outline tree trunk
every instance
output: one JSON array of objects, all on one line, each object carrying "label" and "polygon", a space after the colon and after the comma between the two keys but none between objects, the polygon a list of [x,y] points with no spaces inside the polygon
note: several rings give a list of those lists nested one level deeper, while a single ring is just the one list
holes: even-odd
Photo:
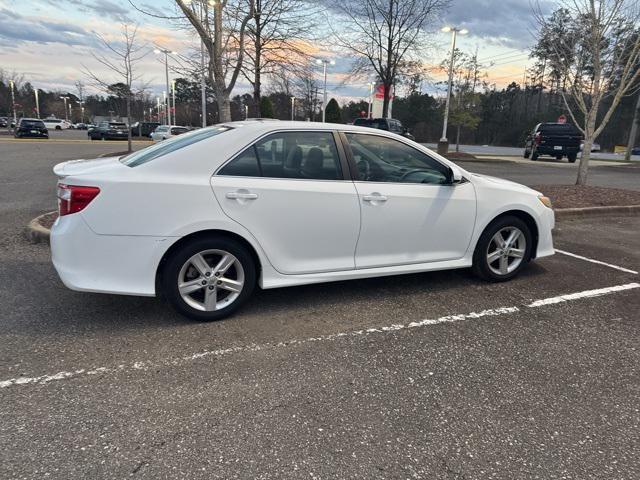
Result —
[{"label": "tree trunk", "polygon": [[[254,108],[254,114],[256,118],[261,118],[261,67],[261,28],[260,17],[258,14],[256,17],[255,44],[254,78],[253,92]],[[256,6],[259,12],[261,8],[260,0],[258,0]]]},{"label": "tree trunk", "polygon": [[640,94],[639,92],[635,107],[632,121],[625,156],[625,161],[628,162],[631,160],[631,152],[635,145],[637,134],[639,117],[640,109]]},{"label": "tree trunk", "polygon": [[585,127],[585,138],[581,157],[578,170],[578,174],[576,184],[577,185],[583,186],[587,184],[587,179],[591,149],[595,139],[594,136],[597,112],[597,108],[592,108],[589,112]]},{"label": "tree trunk", "polygon": [[231,117],[230,102],[229,95],[225,90],[221,95],[217,96],[217,100],[219,112],[219,123],[224,123],[232,121]]},{"label": "tree trunk", "polygon": [[126,99],[127,122],[128,140],[128,152],[132,152],[132,134],[130,126],[131,126],[131,95],[129,94]]},{"label": "tree trunk", "polygon": [[461,127],[460,125],[457,126],[456,141],[456,152],[459,152],[460,141],[460,137]]},{"label": "tree trunk", "polygon": [[383,84],[384,92],[382,115],[383,118],[388,118],[389,116],[390,97],[391,89],[391,85],[387,85],[386,83]]}]

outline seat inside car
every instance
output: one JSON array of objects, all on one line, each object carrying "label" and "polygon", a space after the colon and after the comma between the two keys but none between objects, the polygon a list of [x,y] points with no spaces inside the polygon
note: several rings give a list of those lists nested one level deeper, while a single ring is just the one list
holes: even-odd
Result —
[{"label": "seat inside car", "polygon": [[291,148],[288,153],[284,163],[283,170],[284,177],[289,178],[299,178],[301,166],[303,158],[303,152],[301,147],[296,145]]}]

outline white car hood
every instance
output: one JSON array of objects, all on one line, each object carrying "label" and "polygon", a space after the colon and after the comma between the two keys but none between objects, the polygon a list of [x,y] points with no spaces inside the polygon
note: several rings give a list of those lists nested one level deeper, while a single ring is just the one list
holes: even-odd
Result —
[{"label": "white car hood", "polygon": [[69,176],[74,176],[100,173],[119,168],[127,168],[119,160],[120,156],[114,156],[112,157],[108,157],[96,159],[85,159],[73,160],[60,163],[54,166],[53,171],[58,177],[63,178]]},{"label": "white car hood", "polygon": [[508,180],[497,177],[489,176],[481,174],[473,173],[472,172],[472,176],[480,179],[484,182],[507,186],[512,189],[533,194],[540,195],[541,193],[527,186]]}]

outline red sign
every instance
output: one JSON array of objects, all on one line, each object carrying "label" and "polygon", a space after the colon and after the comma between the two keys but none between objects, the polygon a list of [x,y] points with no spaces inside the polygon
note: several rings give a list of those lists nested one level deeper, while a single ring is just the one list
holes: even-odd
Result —
[{"label": "red sign", "polygon": [[567,122],[567,117],[563,114],[559,116],[557,120],[557,123],[564,124]]}]

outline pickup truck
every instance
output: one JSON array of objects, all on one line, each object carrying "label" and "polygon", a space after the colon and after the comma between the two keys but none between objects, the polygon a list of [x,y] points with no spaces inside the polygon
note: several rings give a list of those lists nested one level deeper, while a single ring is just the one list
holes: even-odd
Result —
[{"label": "pickup truck", "polygon": [[527,137],[525,143],[524,158],[530,158],[535,161],[542,155],[554,157],[559,160],[566,156],[570,163],[574,163],[580,150],[583,137],[579,130],[573,125],[565,123],[539,123]]}]

